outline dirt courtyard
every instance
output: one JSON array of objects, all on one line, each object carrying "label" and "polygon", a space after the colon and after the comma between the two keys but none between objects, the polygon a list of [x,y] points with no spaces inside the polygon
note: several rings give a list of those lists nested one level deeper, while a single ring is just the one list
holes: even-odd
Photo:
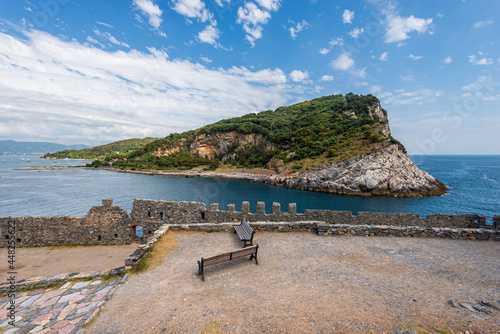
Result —
[{"label": "dirt courtyard", "polygon": [[121,286],[90,328],[84,329],[84,333],[392,333],[399,330],[419,329],[419,333],[435,332],[448,328],[457,333],[469,330],[474,333],[500,333],[500,311],[496,310],[491,314],[472,312],[462,307],[454,308],[447,303],[449,299],[474,305],[483,300],[500,307],[500,243],[441,239],[370,237],[328,237],[307,233],[275,233],[257,232],[253,242],[259,244],[258,265],[248,259],[207,269],[204,283],[198,274],[197,259],[241,248],[241,243],[233,233],[168,233],[180,242],[159,266],[143,274],[132,276]]},{"label": "dirt courtyard", "polygon": [[[97,270],[107,270],[116,268],[124,265],[124,260],[137,248],[138,244],[133,244],[129,245],[105,246],[47,247],[16,248],[15,263],[16,280],[67,273],[84,272],[89,272]],[[6,282],[9,269],[8,256],[8,248],[0,248],[0,282]]]}]

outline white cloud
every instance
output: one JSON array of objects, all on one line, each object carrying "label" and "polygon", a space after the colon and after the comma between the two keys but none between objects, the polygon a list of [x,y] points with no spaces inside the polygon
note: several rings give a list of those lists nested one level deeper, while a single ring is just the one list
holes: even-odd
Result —
[{"label": "white cloud", "polygon": [[334,77],[330,75],[323,75],[320,80],[321,81],[329,82],[334,80]]},{"label": "white cloud", "polygon": [[444,14],[440,13],[436,13],[436,16],[440,17],[438,18],[443,18],[444,16]]},{"label": "white cloud", "polygon": [[352,21],[354,18],[354,11],[350,11],[346,9],[343,14],[342,17],[343,22],[344,24],[348,23],[352,23]]},{"label": "white cloud", "polygon": [[433,20],[431,18],[425,19],[416,17],[412,15],[408,17],[403,17],[399,15],[397,1],[391,0],[366,0],[375,5],[380,12],[385,17],[379,22],[386,28],[385,41],[387,43],[397,42],[399,46],[403,45],[403,41],[410,38],[409,33],[415,31],[421,34],[427,32],[433,35],[432,24]]},{"label": "white cloud", "polygon": [[[296,26],[293,26],[289,28],[290,34],[292,39],[294,39],[297,37],[297,33],[309,27],[309,23],[307,21],[303,20],[303,21],[296,24]],[[292,23],[294,23],[293,20]]]},{"label": "white cloud", "polygon": [[238,13],[237,23],[243,25],[243,30],[247,33],[246,38],[250,43],[253,47],[255,44],[255,40],[262,38],[262,26],[268,22],[271,17],[270,13],[268,11],[262,10],[256,5],[252,2],[248,2],[243,6],[238,8]]},{"label": "white cloud", "polygon": [[353,38],[358,38],[360,34],[364,32],[364,28],[358,29],[360,28],[356,28],[354,29],[350,32],[348,34]]},{"label": "white cloud", "polygon": [[427,19],[417,18],[412,15],[409,17],[405,18],[398,15],[390,15],[387,19],[387,25],[385,39],[386,43],[396,42],[400,42],[409,38],[408,32],[416,31],[421,34],[426,32],[430,30],[433,21],[431,18]]},{"label": "white cloud", "polygon": [[412,91],[396,91],[397,95],[383,93],[385,94],[380,94],[380,98],[384,98],[384,103],[392,106],[411,105],[421,105],[433,102],[443,95],[443,91],[428,89],[419,89]]},{"label": "white cloud", "polygon": [[102,48],[105,48],[105,46],[101,43],[90,36],[87,36],[87,39],[86,39],[89,43],[98,45]]},{"label": "white cloud", "polygon": [[205,3],[200,0],[174,0],[172,3],[173,7],[171,8],[178,13],[186,17],[199,19],[202,22],[211,21],[212,25],[216,25],[216,23],[213,19],[213,14],[205,7]]},{"label": "white cloud", "polygon": [[222,118],[238,116],[251,112],[275,108],[287,103],[297,84],[287,83],[286,76],[281,69],[268,69],[252,71],[245,68],[209,69],[198,63],[180,60],[169,60],[163,51],[150,48],[150,54],[135,50],[110,52],[73,41],[67,42],[43,32],[33,30],[22,32],[22,37],[14,37],[0,32],[0,57],[10,62],[0,62],[0,113],[2,117],[0,132],[2,139],[10,138],[27,140],[50,141],[95,145],[131,137],[164,136],[169,133],[193,129]]},{"label": "white cloud", "polygon": [[379,59],[382,61],[388,61],[388,52],[383,52],[385,53],[382,53]]},{"label": "white cloud", "polygon": [[343,70],[345,71],[351,69],[354,65],[354,60],[351,58],[349,54],[346,53],[342,53],[337,59],[333,60],[330,64],[334,69]]},{"label": "white cloud", "polygon": [[205,29],[198,34],[198,39],[200,42],[212,44],[212,45],[217,46],[217,41],[220,35],[220,31],[216,27],[212,25],[208,25]]},{"label": "white cloud", "polygon": [[252,82],[260,84],[275,85],[283,84],[287,82],[286,76],[281,69],[273,69],[275,70],[267,69],[253,72],[244,67],[234,67],[222,72],[229,74],[239,77],[249,82]]},{"label": "white cloud", "polygon": [[200,57],[200,59],[206,63],[212,63],[212,60],[207,57]]},{"label": "white cloud", "polygon": [[449,64],[453,61],[451,57],[452,56],[448,56],[442,61],[446,64]]},{"label": "white cloud", "polygon": [[493,59],[491,58],[483,58],[479,59],[475,56],[477,55],[470,55],[469,57],[468,55],[469,61],[469,62],[474,64],[475,65],[489,65],[493,64]]},{"label": "white cloud", "polygon": [[411,54],[407,57],[414,61],[419,60],[423,58],[423,56],[416,56],[412,54]]},{"label": "white cloud", "polygon": [[277,11],[279,8],[281,4],[281,0],[256,0],[257,3],[262,7],[269,11]]},{"label": "white cloud", "polygon": [[309,75],[307,71],[305,71],[293,70],[290,74],[290,78],[295,82],[300,82],[305,80],[309,78]]},{"label": "white cloud", "polygon": [[232,0],[215,0],[217,4],[221,7],[225,6],[224,5],[224,3],[229,4],[230,4],[230,1]]},{"label": "white cloud", "polygon": [[378,85],[375,85],[373,86],[369,89],[369,92],[372,94],[377,94],[382,92],[382,87]]},{"label": "white cloud", "polygon": [[335,37],[337,38],[332,38],[329,43],[328,48],[324,48],[319,51],[321,54],[325,55],[329,53],[331,49],[335,46],[341,46],[345,43],[344,42],[342,37]]},{"label": "white cloud", "polygon": [[332,39],[329,43],[330,48],[332,48],[334,46],[342,46],[343,44],[343,38],[341,37],[335,37],[337,38],[332,38]]},{"label": "white cloud", "polygon": [[[131,48],[130,47],[127,43],[121,42],[120,42],[113,36],[109,33],[108,32],[104,32],[98,31],[100,30],[96,28],[92,31],[96,34],[96,36],[102,37],[101,38],[110,42],[113,44],[120,46],[123,46],[127,48]],[[88,38],[86,39],[89,41],[90,41]]]},{"label": "white cloud", "polygon": [[462,87],[462,90],[468,91],[472,91],[474,90],[477,92],[484,88],[488,93],[492,93],[492,79],[486,76],[480,76],[476,81],[468,85]]},{"label": "white cloud", "polygon": [[157,29],[160,27],[162,21],[161,16],[163,12],[162,11],[152,0],[133,0],[133,2],[138,10],[139,10],[144,14],[148,16],[150,25]]},{"label": "white cloud", "polygon": [[351,70],[351,74],[355,75],[356,76],[361,78],[365,78],[366,76],[366,67],[362,69],[355,69]]},{"label": "white cloud", "polygon": [[473,28],[481,28],[494,23],[494,20],[486,20],[484,21],[480,21],[475,23],[472,27]]},{"label": "white cloud", "polygon": [[492,95],[484,98],[482,99],[485,101],[495,101],[499,99],[500,97],[500,95],[495,95],[497,96]]},{"label": "white cloud", "polygon": [[115,29],[114,26],[111,25],[103,22],[96,21],[95,23],[101,25],[105,26],[112,29]]},{"label": "white cloud", "polygon": [[414,79],[413,75],[409,74],[405,76],[401,75],[400,76],[401,79],[405,81],[413,81]]}]

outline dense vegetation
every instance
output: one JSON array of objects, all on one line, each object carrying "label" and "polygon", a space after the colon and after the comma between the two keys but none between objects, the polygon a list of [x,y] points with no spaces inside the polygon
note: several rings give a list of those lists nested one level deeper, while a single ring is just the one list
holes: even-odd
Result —
[{"label": "dense vegetation", "polygon": [[[257,167],[266,166],[272,159],[281,160],[295,170],[322,163],[347,160],[357,155],[371,154],[392,143],[401,144],[392,138],[384,135],[381,131],[386,122],[371,114],[369,107],[379,103],[378,99],[370,94],[366,96],[349,93],[345,97],[341,95],[327,96],[286,107],[281,107],[273,111],[269,110],[258,113],[219,121],[196,130],[187,131],[181,134],[171,134],[165,138],[154,141],[128,154],[125,159],[113,162],[113,166],[124,168],[190,168],[205,165],[215,168],[222,162],[234,166]],[[274,148],[268,151],[262,144],[241,149],[236,142],[212,159],[189,154],[189,145],[194,142],[197,136],[205,134],[210,135],[232,131],[244,134],[262,134]],[[180,151],[166,156],[156,156],[157,149],[180,149]],[[104,161],[94,162],[93,166],[108,165],[114,157],[110,156]],[[305,166],[304,161],[311,162],[310,166]]]},{"label": "dense vegetation", "polygon": [[72,149],[60,151],[58,152],[45,154],[42,158],[51,158],[62,159],[66,158],[75,159],[92,159],[103,158],[107,156],[114,156],[118,154],[125,154],[138,149],[148,144],[157,140],[158,138],[146,137],[148,138],[140,139],[134,138],[115,142],[99,146],[77,150]]}]

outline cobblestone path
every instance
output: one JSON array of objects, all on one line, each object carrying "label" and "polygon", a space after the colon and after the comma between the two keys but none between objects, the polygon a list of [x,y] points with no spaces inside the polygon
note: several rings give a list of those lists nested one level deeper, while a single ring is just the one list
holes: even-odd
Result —
[{"label": "cobblestone path", "polygon": [[128,277],[128,273],[124,278],[104,282],[98,278],[90,281],[76,282],[69,282],[59,287],[17,293],[15,299],[15,317],[14,326],[8,322],[12,321],[9,317],[10,313],[9,307],[12,299],[6,297],[0,300],[0,332],[6,334],[19,333],[30,333],[45,334],[54,333],[61,334],[74,333],[96,316],[102,307],[112,296],[119,284],[124,283]]}]

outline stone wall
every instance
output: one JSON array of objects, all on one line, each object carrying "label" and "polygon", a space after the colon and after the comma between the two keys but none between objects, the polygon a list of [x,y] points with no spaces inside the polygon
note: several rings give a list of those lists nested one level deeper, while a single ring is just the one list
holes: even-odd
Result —
[{"label": "stone wall", "polygon": [[[406,226],[368,225],[330,224],[319,221],[298,221],[296,222],[256,222],[250,223],[251,227],[256,231],[279,232],[311,232],[326,236],[340,235],[345,236],[367,236],[390,237],[414,237],[437,238],[488,241],[486,240],[500,241],[500,230],[475,228],[428,227]],[[169,229],[174,231],[179,230],[210,232],[229,232],[233,230],[233,223],[202,223],[198,224],[175,224],[169,225]],[[254,244],[259,241],[254,239]]]},{"label": "stone wall", "polygon": [[395,227],[416,227],[428,229],[436,228],[485,229],[494,230],[500,228],[500,215],[493,217],[493,225],[486,225],[486,217],[470,214],[456,215],[433,214],[422,218],[415,214],[363,212],[353,215],[351,211],[307,210],[302,214],[297,212],[295,203],[290,203],[284,212],[279,203],[273,203],[271,214],[266,212],[264,202],[257,202],[255,212],[250,212],[250,202],[243,202],[241,211],[235,211],[235,204],[230,204],[223,210],[219,210],[218,204],[213,204],[208,208],[201,202],[179,202],[155,200],[135,199],[130,217],[127,212],[118,206],[114,206],[112,199],[104,199],[102,206],[93,206],[85,217],[12,217],[0,218],[0,247],[6,247],[9,239],[8,225],[14,223],[16,227],[16,247],[74,244],[121,244],[133,242],[136,226],[143,226],[144,241],[163,225],[180,225],[237,223],[243,218],[251,222],[288,222],[300,230],[309,230],[299,222],[308,221],[320,221],[327,225],[372,226],[379,225]]},{"label": "stone wall", "polygon": [[434,214],[422,217],[416,214],[398,213],[359,212],[356,216],[350,211],[312,210],[306,209],[303,214],[296,213],[296,203],[290,203],[287,211],[282,211],[280,203],[273,203],[272,212],[268,214],[265,211],[265,202],[258,202],[254,213],[250,212],[250,202],[243,202],[241,211],[235,211],[235,204],[229,204],[224,210],[220,210],[217,203],[213,204],[207,209],[203,203],[191,202],[176,202],[136,199],[131,216],[131,220],[145,226],[145,231],[153,231],[163,224],[192,224],[238,222],[243,218],[253,222],[259,221],[282,222],[311,221],[323,221],[328,224],[375,225],[435,227],[476,228],[490,228],[500,227],[500,216],[495,216],[493,221],[495,225],[486,225],[486,217],[470,214],[456,215]]},{"label": "stone wall", "polygon": [[133,237],[133,231],[130,225],[130,220],[127,212],[118,206],[112,205],[112,200],[103,200],[103,206],[93,206],[85,217],[72,217],[68,216],[50,217],[10,217],[0,218],[0,247],[6,247],[10,237],[9,230],[9,225],[15,224],[15,231],[16,247],[25,247],[51,245],[90,244],[119,244],[130,243]]}]

